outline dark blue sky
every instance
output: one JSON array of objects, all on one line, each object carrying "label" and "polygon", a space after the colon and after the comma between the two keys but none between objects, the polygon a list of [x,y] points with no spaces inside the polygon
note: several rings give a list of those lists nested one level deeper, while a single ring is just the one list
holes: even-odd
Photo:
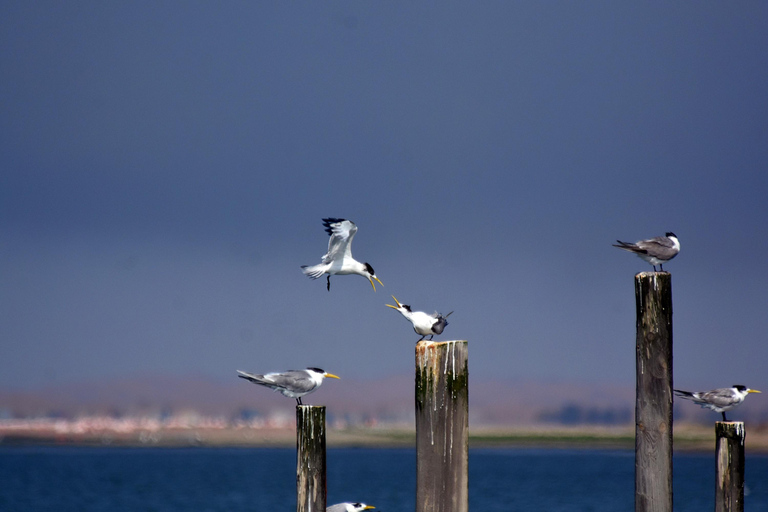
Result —
[{"label": "dark blue sky", "polygon": [[[415,335],[401,315],[384,306],[394,296],[420,310],[456,311],[441,339],[469,339],[473,379],[634,382],[634,274],[651,266],[610,246],[618,238],[631,241],[674,230],[682,242],[682,253],[665,267],[673,273],[675,385],[695,389],[742,383],[757,389],[768,388],[768,268],[768,5],[764,3],[486,2],[482,3],[256,2],[8,2],[0,5],[0,384],[13,388],[155,373],[234,378],[234,370],[265,371],[318,365],[344,378],[412,373]],[[348,217],[359,225],[353,255],[372,264],[385,286],[375,293],[360,276],[335,277],[331,291],[300,274],[299,265],[317,263],[328,247],[321,217]]]}]

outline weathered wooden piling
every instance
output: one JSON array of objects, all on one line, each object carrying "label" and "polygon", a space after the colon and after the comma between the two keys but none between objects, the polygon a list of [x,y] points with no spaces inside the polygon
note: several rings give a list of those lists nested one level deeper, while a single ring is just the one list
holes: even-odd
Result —
[{"label": "weathered wooden piling", "polygon": [[442,342],[420,341],[416,346],[415,410],[416,424],[417,471],[416,512],[467,512],[468,506],[468,341],[450,341]]},{"label": "weathered wooden piling", "polygon": [[326,508],[327,487],[326,482],[326,406],[296,405],[297,452],[297,512],[324,512]]},{"label": "weathered wooden piling", "polygon": [[744,512],[744,476],[745,460],[744,456],[745,430],[743,422],[723,422],[719,421],[715,423],[716,445],[716,479],[715,512]]},{"label": "weathered wooden piling", "polygon": [[672,512],[673,501],[672,480],[672,406],[673,402],[672,339],[672,308],[671,275],[666,272],[642,272],[635,276],[636,309],[637,315],[636,332],[636,397],[635,512]]}]

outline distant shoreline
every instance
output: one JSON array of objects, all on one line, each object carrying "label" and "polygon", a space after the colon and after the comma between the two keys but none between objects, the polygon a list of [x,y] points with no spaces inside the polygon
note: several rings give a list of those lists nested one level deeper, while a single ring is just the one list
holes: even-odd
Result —
[{"label": "distant shoreline", "polygon": [[[159,447],[296,447],[295,431],[291,428],[189,428],[154,431],[124,432],[98,431],[78,433],[45,431],[25,432],[0,432],[0,447],[21,446],[80,446]],[[632,450],[634,446],[634,432],[632,427],[557,427],[477,428],[470,431],[470,449],[484,448],[604,449]],[[327,430],[327,447],[332,448],[415,448],[415,435],[411,429],[401,427],[391,428],[368,428],[331,429]],[[699,426],[685,425],[675,429],[674,451],[714,452],[714,429]],[[768,453],[768,432],[759,427],[747,433],[746,448],[749,453]]]}]

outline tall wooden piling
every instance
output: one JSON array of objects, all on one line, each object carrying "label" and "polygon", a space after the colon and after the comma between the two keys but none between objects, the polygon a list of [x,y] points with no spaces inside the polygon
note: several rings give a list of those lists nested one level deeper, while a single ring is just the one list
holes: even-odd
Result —
[{"label": "tall wooden piling", "polygon": [[442,342],[420,341],[416,346],[415,413],[416,423],[417,472],[416,512],[468,512],[468,341],[450,341]]},{"label": "tall wooden piling", "polygon": [[672,308],[671,275],[666,272],[643,272],[635,275],[636,309],[637,313],[636,360],[636,404],[635,491],[635,512],[672,512],[673,501],[672,480],[672,405],[673,401],[672,342]]},{"label": "tall wooden piling", "polygon": [[327,490],[326,483],[326,406],[296,405],[297,452],[297,512],[325,512]]},{"label": "tall wooden piling", "polygon": [[716,445],[716,477],[715,512],[744,512],[744,476],[745,460],[744,456],[745,430],[743,422],[723,422],[719,421],[715,423]]}]

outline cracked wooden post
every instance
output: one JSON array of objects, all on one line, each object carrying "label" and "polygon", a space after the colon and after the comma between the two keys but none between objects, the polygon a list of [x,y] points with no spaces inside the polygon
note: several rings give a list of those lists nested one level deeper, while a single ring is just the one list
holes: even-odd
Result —
[{"label": "cracked wooden post", "polygon": [[719,421],[715,423],[716,445],[716,479],[715,512],[743,512],[744,508],[745,430],[743,422],[723,422]]},{"label": "cracked wooden post", "polygon": [[327,489],[326,484],[326,406],[296,405],[297,452],[297,512],[324,512],[326,508]]},{"label": "cracked wooden post", "polygon": [[672,308],[671,275],[667,272],[640,272],[635,277],[636,309],[637,313],[636,360],[636,410],[635,414],[636,430],[635,465],[635,512],[672,512],[673,502],[672,479],[672,413],[673,395],[672,346]]},{"label": "cracked wooden post", "polygon": [[468,512],[468,341],[433,342],[424,340],[416,344],[415,413],[416,429],[417,469],[416,512]]}]

